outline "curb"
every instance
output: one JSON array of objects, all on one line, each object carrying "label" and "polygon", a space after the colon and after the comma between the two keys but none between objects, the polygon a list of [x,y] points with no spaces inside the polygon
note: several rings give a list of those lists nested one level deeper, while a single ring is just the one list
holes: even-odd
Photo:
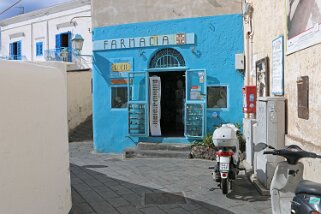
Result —
[{"label": "curb", "polygon": [[270,196],[270,191],[263,186],[257,179],[256,174],[254,174],[254,171],[252,166],[245,161],[242,161],[243,165],[246,171],[246,174],[251,183],[253,184],[258,191],[262,196]]}]

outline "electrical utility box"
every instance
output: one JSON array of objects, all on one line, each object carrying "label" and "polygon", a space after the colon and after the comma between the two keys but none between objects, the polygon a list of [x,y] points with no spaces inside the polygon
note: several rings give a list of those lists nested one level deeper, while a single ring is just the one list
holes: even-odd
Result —
[{"label": "electrical utility box", "polygon": [[244,70],[245,68],[245,61],[244,54],[242,53],[238,54],[235,54],[235,69],[240,70]]},{"label": "electrical utility box", "polygon": [[248,165],[252,168],[254,164],[253,165],[254,159],[254,139],[253,126],[256,122],[256,120],[254,119],[247,118],[243,118],[243,131],[246,142],[246,158],[245,160]]},{"label": "electrical utility box", "polygon": [[[257,124],[255,140],[255,144],[262,142],[272,146],[276,148],[284,148],[285,144],[285,97],[258,97],[257,102]],[[283,159],[277,156],[269,155],[263,155],[263,151],[256,153],[256,169],[257,177],[259,181],[265,188],[269,189],[274,173],[277,163]]]}]

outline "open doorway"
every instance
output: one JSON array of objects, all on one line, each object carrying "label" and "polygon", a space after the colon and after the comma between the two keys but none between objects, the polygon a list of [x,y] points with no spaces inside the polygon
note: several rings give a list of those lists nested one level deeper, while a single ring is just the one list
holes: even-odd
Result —
[{"label": "open doorway", "polygon": [[168,72],[151,72],[149,76],[156,76],[160,77],[161,83],[161,100],[160,104],[161,108],[161,115],[160,124],[162,137],[180,137],[184,136],[184,114],[185,92],[185,71],[170,71]]}]

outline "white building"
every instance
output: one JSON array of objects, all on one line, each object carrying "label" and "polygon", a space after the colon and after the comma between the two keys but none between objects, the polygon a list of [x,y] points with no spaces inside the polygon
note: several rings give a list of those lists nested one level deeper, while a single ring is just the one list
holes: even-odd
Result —
[{"label": "white building", "polygon": [[60,61],[73,62],[77,68],[83,68],[90,67],[91,62],[90,57],[79,56],[72,48],[72,40],[78,33],[84,40],[81,55],[91,55],[92,50],[91,35],[91,0],[76,0],[66,3],[57,5],[47,8],[20,15],[0,21],[1,33],[0,57],[6,59],[13,60],[36,61]]}]

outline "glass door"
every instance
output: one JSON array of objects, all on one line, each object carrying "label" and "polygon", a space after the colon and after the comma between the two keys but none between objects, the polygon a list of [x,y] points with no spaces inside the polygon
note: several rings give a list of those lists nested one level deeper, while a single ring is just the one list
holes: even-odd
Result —
[{"label": "glass door", "polygon": [[185,136],[191,138],[200,138],[204,137],[205,133],[206,123],[206,71],[199,69],[197,70],[186,70],[186,90],[185,113]]},{"label": "glass door", "polygon": [[148,126],[148,83],[147,72],[129,72],[128,77],[128,131],[129,135],[134,136],[148,136],[149,131]]}]

